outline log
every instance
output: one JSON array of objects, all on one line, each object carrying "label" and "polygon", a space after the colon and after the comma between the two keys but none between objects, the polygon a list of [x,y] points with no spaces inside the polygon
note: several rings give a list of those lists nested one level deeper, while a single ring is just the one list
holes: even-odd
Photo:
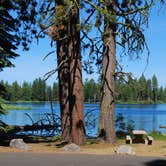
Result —
[{"label": "log", "polygon": [[48,131],[52,129],[59,130],[60,125],[54,124],[56,125],[48,125],[50,124],[46,125],[40,125],[34,124],[34,125],[18,126],[10,126],[11,128],[12,129],[6,132],[2,130],[1,132],[0,130],[0,140],[10,139],[17,138],[17,134],[18,132],[31,131],[44,130],[48,130]]},{"label": "log", "polygon": [[31,125],[20,126],[16,125],[10,125],[10,126],[5,123],[4,122],[0,120],[0,126],[4,128],[5,131],[5,128],[9,127],[12,129],[8,132],[12,133],[17,132],[28,131],[43,130],[57,129],[61,127],[61,125],[57,123],[49,124],[42,124],[34,123]]},{"label": "log", "polygon": [[4,127],[9,126],[7,124],[0,120],[0,126]]},{"label": "log", "polygon": [[57,125],[46,125],[42,124],[44,125],[33,125],[19,126],[12,126],[14,131],[18,132],[25,131],[30,131],[41,130],[45,129],[46,130],[55,129],[61,126],[56,124]]},{"label": "log", "polygon": [[166,126],[160,126],[160,128],[166,128]]}]

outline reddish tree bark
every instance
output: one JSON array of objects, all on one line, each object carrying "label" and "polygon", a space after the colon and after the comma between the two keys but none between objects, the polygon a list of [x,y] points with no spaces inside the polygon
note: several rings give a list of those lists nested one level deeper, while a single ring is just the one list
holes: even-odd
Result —
[{"label": "reddish tree bark", "polygon": [[[107,19],[109,18],[105,18],[104,23],[105,23],[104,32],[103,42],[104,44],[103,52],[102,67],[102,89],[101,108],[99,124],[99,137],[104,140],[111,143],[117,142],[116,141],[115,127],[114,120],[114,114],[115,94],[115,80],[116,56],[116,43],[115,39],[116,25],[112,23]],[[115,6],[115,1],[110,1],[110,2],[107,7],[109,11],[111,6],[113,9]]]},{"label": "reddish tree bark", "polygon": [[[57,52],[58,62],[58,66],[60,66],[58,71],[59,87],[59,99],[60,107],[61,117],[61,121],[62,139],[65,141],[69,141],[70,133],[69,134],[70,128],[70,124],[69,107],[69,71],[69,66],[67,58],[68,58],[67,53],[68,55],[68,50],[67,46],[68,42],[65,40],[61,41],[57,41]],[[62,37],[61,34],[60,37]],[[62,35],[64,35],[63,33]]]},{"label": "reddish tree bark", "polygon": [[[62,127],[62,139],[68,142],[72,142],[77,144],[80,145],[85,143],[85,138],[84,115],[84,106],[83,108],[84,100],[83,90],[82,75],[82,67],[81,63],[80,44],[80,31],[77,26],[79,23],[79,10],[76,5],[72,11],[71,15],[68,19],[68,21],[63,24],[64,28],[62,32],[62,29],[59,34],[60,34],[60,40],[57,41],[57,52],[59,69],[58,73],[59,83],[59,96],[61,113]],[[79,0],[76,2],[79,3]]]}]

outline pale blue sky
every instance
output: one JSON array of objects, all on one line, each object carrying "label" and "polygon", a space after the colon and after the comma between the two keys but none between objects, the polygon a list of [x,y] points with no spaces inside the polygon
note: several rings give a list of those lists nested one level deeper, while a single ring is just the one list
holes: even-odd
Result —
[{"label": "pale blue sky", "polygon": [[[143,72],[147,78],[151,78],[154,73],[157,77],[160,85],[166,86],[166,55],[165,57],[166,51],[166,13],[163,8],[158,16],[158,10],[154,9],[152,13],[150,18],[149,27],[146,32],[146,37],[147,41],[150,51],[149,63],[144,73],[144,70],[146,66],[146,57],[147,59],[146,53],[143,54],[141,59],[135,61],[131,61],[127,58],[122,60],[122,65],[125,71],[132,72],[135,77],[140,77]],[[17,80],[20,84],[24,81],[31,82],[35,79],[39,77],[43,77],[43,75],[52,69],[56,67],[56,53],[50,56],[43,62],[43,57],[49,52],[53,50],[50,46],[50,41],[47,39],[43,39],[45,40],[40,41],[38,46],[35,42],[32,44],[30,51],[26,52],[20,49],[18,52],[21,56],[17,58],[13,61],[16,67],[14,68],[7,68],[2,72],[0,72],[0,80],[4,80],[9,82],[9,83],[13,82]],[[83,72],[83,79],[88,78],[94,78],[98,75],[88,75]],[[55,75],[47,81],[50,84],[55,81],[57,82],[57,75]]]}]

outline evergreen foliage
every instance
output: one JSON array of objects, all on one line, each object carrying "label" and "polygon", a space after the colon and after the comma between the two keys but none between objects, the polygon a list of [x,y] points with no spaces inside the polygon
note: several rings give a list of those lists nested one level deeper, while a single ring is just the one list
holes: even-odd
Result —
[{"label": "evergreen foliage", "polygon": [[0,71],[2,71],[4,67],[10,67],[14,66],[12,59],[13,59],[19,55],[15,52],[19,45],[23,45],[22,46],[24,50],[28,50],[29,49],[28,44],[32,42],[32,37],[36,35],[36,31],[33,26],[36,24],[36,20],[37,12],[35,6],[36,8],[37,3],[33,0],[29,1],[25,0],[1,0],[0,3],[0,41],[1,39],[0,46]]},{"label": "evergreen foliage", "polygon": [[85,101],[88,102],[94,102],[99,101],[100,97],[100,84],[95,82],[93,79],[88,80],[87,78],[84,83],[84,93]]},{"label": "evergreen foliage", "polygon": [[[155,75],[150,79],[146,79],[144,75],[142,75],[138,80],[136,79],[129,79],[127,83],[123,81],[118,80],[116,84],[117,91],[116,98],[117,102],[118,101],[124,102],[147,103],[166,102],[166,98],[164,98],[165,93],[163,87],[158,87],[158,83],[157,79]],[[130,95],[130,99],[129,97]]]},{"label": "evergreen foliage", "polygon": [[[32,40],[32,36],[36,36],[36,30],[34,30],[33,26],[36,22],[35,18],[37,15],[35,8],[37,4],[34,0],[29,1],[25,0],[1,0],[0,3],[0,55],[0,72],[6,67],[13,67],[14,65],[12,61],[12,59],[16,58],[18,55],[16,52],[16,50],[20,44],[25,49],[23,50],[27,50],[29,49],[28,45]],[[0,84],[0,93],[5,93],[6,91],[3,86],[3,85]],[[2,101],[0,101],[0,113],[1,113],[5,112],[1,105]],[[14,92],[11,92],[12,97],[16,100],[19,99],[15,96]],[[15,90],[19,89],[15,83],[15,89],[11,89],[11,90]],[[16,95],[20,95],[18,93],[18,91]]]},{"label": "evergreen foliage", "polygon": [[[127,82],[123,80],[119,79],[116,82],[116,102],[119,103],[166,103],[166,87],[160,86],[159,88],[157,78],[155,75],[150,79],[146,79],[144,75],[143,75],[138,79],[129,79]],[[11,85],[7,82],[1,81],[0,84],[1,84],[6,88],[6,92],[0,95],[2,99],[10,101],[47,101],[51,100],[54,101],[58,101],[58,83],[53,83],[53,86],[51,86],[47,85],[45,81],[40,78],[37,78],[39,79],[35,79],[32,83],[25,82],[21,85],[19,85],[17,81],[13,82]],[[85,102],[99,102],[101,99],[100,89],[101,87],[101,83],[100,81],[96,82],[92,79],[88,80],[87,78],[84,83],[84,90]],[[154,99],[154,93],[156,97]]]},{"label": "evergreen foliage", "polygon": [[[5,88],[6,86],[6,93],[2,94],[1,93],[1,97],[5,100],[12,101],[46,101],[50,100],[57,101],[58,91],[58,87],[56,83],[53,86],[53,87],[46,85],[46,82],[40,78],[33,80],[32,84],[25,82],[21,85],[19,85],[17,81],[13,82],[11,85],[6,82],[1,81],[1,83]],[[53,94],[57,97],[50,98],[50,94]]]},{"label": "evergreen foliage", "polygon": [[2,0],[0,4],[0,41],[1,39],[0,46],[0,70],[1,72],[4,67],[9,67],[13,66],[12,62],[9,60],[16,57],[17,56],[19,56],[13,51],[17,49],[16,45],[16,36],[11,33],[14,31],[16,31],[15,22],[14,18],[10,15],[9,11],[12,7],[13,9],[12,3],[10,3],[10,0],[8,3]]}]

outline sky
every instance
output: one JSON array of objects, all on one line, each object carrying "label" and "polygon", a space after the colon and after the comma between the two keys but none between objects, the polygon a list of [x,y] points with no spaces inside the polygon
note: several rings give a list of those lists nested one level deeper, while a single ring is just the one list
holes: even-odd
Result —
[{"label": "sky", "polygon": [[[157,76],[159,85],[166,87],[166,29],[166,12],[163,7],[159,13],[159,8],[152,11],[149,21],[149,27],[146,31],[146,38],[150,51],[150,55],[149,60],[147,66],[147,51],[141,55],[141,58],[133,61],[128,58],[124,58],[121,63],[123,67],[124,71],[133,73],[134,78],[139,78],[143,73],[146,78],[151,78],[154,74]],[[56,68],[56,53],[49,56],[44,61],[43,59],[49,52],[55,50],[50,45],[50,41],[48,38],[40,40],[38,46],[36,40],[32,45],[30,51],[22,51],[21,48],[16,51],[21,55],[12,61],[16,66],[13,68],[5,68],[0,74],[0,80],[8,81],[10,83],[17,81],[21,85],[24,81],[31,82],[35,79],[40,77],[42,78],[48,72],[55,68]],[[92,78],[96,80],[98,79],[98,75],[95,73],[91,75],[87,75],[84,71],[83,73],[83,80]],[[47,83],[51,85],[53,82],[57,82],[57,73],[47,80]]]},{"label": "sky", "polygon": [[142,55],[142,59],[134,61],[128,61],[127,65],[129,66],[125,68],[128,69],[126,70],[133,72],[136,77],[140,77],[142,73],[146,76],[144,77],[151,78],[154,74],[156,75],[158,79],[159,85],[164,86],[166,86],[166,12],[163,7],[160,11],[160,14],[157,13],[159,13],[159,9],[157,7],[157,10],[153,10],[149,22],[149,27],[146,31],[146,38],[150,52],[149,62],[148,63],[147,68],[146,69],[147,60],[147,55],[146,53]]}]

